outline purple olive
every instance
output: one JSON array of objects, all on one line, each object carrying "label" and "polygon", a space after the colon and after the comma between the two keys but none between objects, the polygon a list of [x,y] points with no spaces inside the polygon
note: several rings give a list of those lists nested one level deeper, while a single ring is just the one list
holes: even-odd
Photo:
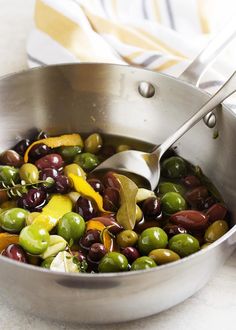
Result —
[{"label": "purple olive", "polygon": [[76,203],[75,208],[76,212],[81,215],[84,219],[86,221],[97,216],[98,214],[98,209],[96,204],[92,201],[91,200],[84,197],[79,197]]},{"label": "purple olive", "polygon": [[187,233],[187,230],[184,228],[178,225],[173,224],[170,224],[166,225],[163,229],[166,233],[167,234],[169,239],[174,236],[178,234],[183,234]]},{"label": "purple olive", "polygon": [[125,255],[125,256],[128,260],[129,264],[132,264],[136,259],[140,257],[140,254],[138,250],[134,247],[127,247],[122,250],[122,254]]},{"label": "purple olive", "polygon": [[208,189],[204,186],[200,186],[196,188],[195,188],[190,191],[187,192],[185,196],[186,199],[189,204],[193,207],[197,207],[199,203],[199,205],[201,205],[200,203],[208,197],[209,193],[208,194]]},{"label": "purple olive", "polygon": [[145,218],[152,219],[158,219],[161,213],[161,203],[159,199],[155,197],[148,197],[142,204],[142,210]]},{"label": "purple olive", "polygon": [[115,212],[118,210],[120,202],[120,197],[119,190],[116,188],[107,187],[104,192],[103,199],[103,205],[105,210]]},{"label": "purple olive", "polygon": [[2,251],[2,255],[14,260],[25,263],[27,263],[27,258],[26,254],[20,245],[16,244],[10,244],[6,249]]},{"label": "purple olive", "polygon": [[41,171],[40,171],[39,175],[39,179],[41,180],[45,180],[49,177],[53,178],[55,180],[58,175],[59,175],[57,170],[53,168],[45,168]]},{"label": "purple olive", "polygon": [[97,230],[88,230],[80,240],[80,244],[82,248],[87,249],[89,249],[92,245],[92,244],[96,243],[100,243],[101,242],[100,237],[100,232]]},{"label": "purple olive", "polygon": [[104,193],[104,191],[105,189],[103,184],[99,179],[93,178],[89,179],[87,181],[93,188],[93,189],[101,195],[105,194]]},{"label": "purple olive", "polygon": [[39,159],[35,162],[35,164],[38,168],[38,169],[42,170],[48,168],[53,168],[58,169],[62,167],[64,163],[63,159],[62,158],[59,154],[51,153],[53,154],[49,154]]},{"label": "purple olive", "polygon": [[25,152],[31,143],[32,142],[28,139],[23,139],[19,141],[13,148],[13,150],[15,150],[19,155],[24,156]]},{"label": "purple olive", "polygon": [[107,188],[115,188],[119,190],[120,189],[120,185],[117,179],[114,174],[114,172],[110,172],[112,171],[108,172],[104,175],[103,179],[103,183],[106,189]]},{"label": "purple olive", "polygon": [[107,252],[104,245],[100,243],[93,243],[90,248],[88,254],[89,259],[96,262],[100,260]]},{"label": "purple olive", "polygon": [[51,152],[51,148],[49,148],[46,144],[40,143],[35,145],[30,149],[29,153],[29,157],[34,160],[37,160],[44,156],[49,154]]},{"label": "purple olive", "polygon": [[116,152],[115,147],[111,145],[105,145],[105,147],[104,145],[100,151],[100,154],[103,156],[101,157],[108,158],[115,154]]},{"label": "purple olive", "polygon": [[209,218],[209,222],[212,223],[217,220],[224,220],[226,215],[228,211],[226,207],[223,205],[219,203],[217,203],[212,206],[206,211],[206,216],[210,217]]},{"label": "purple olive", "polygon": [[69,192],[71,188],[70,183],[68,177],[67,177],[63,175],[59,175],[55,178],[55,182],[52,188],[54,189],[52,190],[60,194],[65,194]]},{"label": "purple olive", "polygon": [[46,192],[40,189],[33,188],[31,189],[19,199],[17,203],[19,207],[26,209],[32,212],[40,211],[47,202],[47,196]]},{"label": "purple olive", "polygon": [[79,262],[85,261],[86,259],[85,254],[84,256],[83,252],[79,251],[71,251],[73,255],[73,256],[77,258]]}]

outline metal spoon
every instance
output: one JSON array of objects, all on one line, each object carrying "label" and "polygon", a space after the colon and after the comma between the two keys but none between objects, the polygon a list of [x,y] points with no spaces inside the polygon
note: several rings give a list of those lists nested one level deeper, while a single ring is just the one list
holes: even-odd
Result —
[{"label": "metal spoon", "polygon": [[152,153],[147,153],[133,150],[125,151],[116,154],[101,163],[94,171],[112,169],[124,172],[123,171],[135,174],[145,178],[150,184],[152,190],[154,190],[158,184],[160,176],[160,160],[164,153],[183,135],[206,115],[233,93],[236,91],[236,70],[233,74],[219,90],[216,94],[215,94],[188,120],[173,134],[169,137],[160,145],[155,148]]}]

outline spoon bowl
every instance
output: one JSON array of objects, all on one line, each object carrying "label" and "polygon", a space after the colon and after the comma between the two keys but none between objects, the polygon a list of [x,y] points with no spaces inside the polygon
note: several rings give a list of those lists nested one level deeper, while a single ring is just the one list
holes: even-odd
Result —
[{"label": "spoon bowl", "polygon": [[154,190],[158,184],[160,176],[160,160],[163,155],[174,143],[197,123],[205,116],[214,109],[222,102],[233,93],[236,91],[236,70],[232,75],[218,91],[189,119],[182,125],[169,137],[160,145],[155,148],[152,153],[145,153],[140,151],[130,150],[121,152],[114,155],[103,162],[99,166],[94,169],[94,171],[111,169],[135,174],[144,178],[148,181],[152,190]]}]

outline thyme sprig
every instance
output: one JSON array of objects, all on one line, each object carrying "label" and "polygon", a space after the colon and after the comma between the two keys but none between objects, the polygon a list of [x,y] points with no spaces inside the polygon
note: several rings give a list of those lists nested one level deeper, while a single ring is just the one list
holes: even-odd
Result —
[{"label": "thyme sprig", "polygon": [[36,188],[40,185],[43,185],[49,187],[53,185],[54,183],[54,179],[50,177],[49,177],[45,180],[40,180],[34,183],[27,183],[23,180],[21,180],[21,183],[17,183],[17,184],[12,180],[11,179],[11,184],[9,185],[3,182],[1,182],[2,188],[0,188],[0,191],[6,191],[8,196],[11,198],[14,197],[23,197],[21,196],[29,190],[26,189],[30,187],[32,188]]}]

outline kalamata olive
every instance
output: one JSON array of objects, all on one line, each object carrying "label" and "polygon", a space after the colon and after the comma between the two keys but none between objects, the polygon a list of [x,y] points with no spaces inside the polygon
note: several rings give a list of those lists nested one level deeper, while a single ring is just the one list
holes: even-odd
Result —
[{"label": "kalamata olive", "polygon": [[187,233],[187,230],[184,228],[178,225],[173,224],[170,224],[166,225],[163,229],[166,233],[167,234],[169,239],[174,236],[178,234],[185,233]]},{"label": "kalamata olive", "polygon": [[209,209],[212,205],[216,204],[216,199],[212,196],[210,196],[205,199],[199,200],[199,201],[196,206],[197,206],[197,209],[201,211],[204,210]]},{"label": "kalamata olive", "polygon": [[151,251],[148,256],[153,259],[156,263],[158,265],[160,265],[175,261],[180,259],[180,256],[176,253],[175,252],[168,249],[155,249]]},{"label": "kalamata olive", "polygon": [[32,212],[40,211],[46,203],[47,201],[47,195],[45,191],[39,189],[33,188],[32,188],[25,194],[20,198],[19,199],[17,203],[19,207],[21,207],[28,210]]},{"label": "kalamata olive", "polygon": [[51,150],[52,149],[45,144],[41,143],[35,145],[30,149],[29,154],[29,158],[35,160],[39,159],[46,155],[50,154]]},{"label": "kalamata olive", "polygon": [[55,181],[53,187],[53,191],[54,191],[60,194],[65,194],[69,192],[71,188],[70,185],[69,179],[66,176],[62,175],[58,175],[55,179]]},{"label": "kalamata olive", "polygon": [[187,176],[186,177],[182,179],[183,184],[188,188],[190,189],[195,188],[201,185],[201,183],[197,176],[191,175],[189,175]]},{"label": "kalamata olive", "polygon": [[157,227],[153,227],[147,229],[143,231],[139,237],[138,242],[138,247],[141,254],[146,255],[151,251],[158,248],[165,248],[168,242],[168,239],[167,235],[163,229]]},{"label": "kalamata olive", "polygon": [[114,188],[111,188],[109,187],[104,190],[103,201],[103,205],[105,210],[114,212],[118,210],[119,206],[119,204],[120,198],[118,189]]},{"label": "kalamata olive", "polygon": [[185,210],[187,207],[186,201],[185,200],[179,193],[173,192],[168,192],[162,196],[161,201],[161,205],[162,211],[166,214],[172,214],[179,211]]},{"label": "kalamata olive", "polygon": [[115,188],[119,190],[120,189],[120,185],[117,179],[114,174],[114,172],[110,172],[112,171],[108,172],[104,175],[103,180],[102,180],[105,187],[105,188],[109,187],[111,188]]},{"label": "kalamata olive", "polygon": [[156,262],[151,258],[147,256],[137,258],[132,264],[131,267],[131,271],[142,270],[152,268],[157,266]]},{"label": "kalamata olive", "polygon": [[225,206],[219,203],[217,203],[212,206],[206,211],[206,216],[210,217],[209,218],[209,222],[211,223],[217,220],[222,220],[224,219],[226,215],[228,210],[227,209]]},{"label": "kalamata olive", "polygon": [[142,206],[142,210],[145,218],[156,219],[158,218],[161,212],[161,206],[160,199],[159,199],[155,197],[149,197],[143,202]]},{"label": "kalamata olive", "polygon": [[105,194],[104,193],[105,188],[104,187],[103,183],[98,179],[94,178],[90,179],[87,180],[87,181],[93,188],[93,189],[101,195]]},{"label": "kalamata olive", "polygon": [[222,220],[218,220],[214,222],[207,228],[204,237],[205,242],[207,242],[211,243],[215,241],[226,233],[229,229],[229,227],[226,221]]},{"label": "kalamata olive", "polygon": [[199,211],[193,210],[185,210],[176,213],[170,216],[169,221],[174,224],[176,224],[180,226],[185,228],[187,230],[193,231],[197,231],[205,229],[208,224],[208,216],[205,214]]},{"label": "kalamata olive", "polygon": [[103,143],[101,135],[97,133],[95,133],[90,135],[85,139],[84,144],[85,151],[88,153],[97,154],[101,148]]},{"label": "kalamata olive", "polygon": [[125,255],[128,260],[128,261],[131,265],[136,259],[140,257],[140,254],[138,250],[136,249],[138,248],[132,247],[127,247],[123,249],[122,250],[122,254]]},{"label": "kalamata olive", "polygon": [[19,167],[23,164],[23,160],[21,156],[14,150],[7,150],[0,154],[0,164],[5,165],[7,165],[15,167]]},{"label": "kalamata olive", "polygon": [[90,171],[94,169],[99,164],[99,160],[97,156],[91,153],[87,152],[88,153],[82,153],[76,156],[74,160],[74,163],[78,164],[80,166],[86,171]]},{"label": "kalamata olive", "polygon": [[13,150],[15,150],[19,155],[24,156],[25,152],[31,143],[29,139],[23,139],[19,141],[13,148]]},{"label": "kalamata olive", "polygon": [[130,150],[132,148],[128,145],[124,144],[121,144],[117,146],[116,151],[118,153],[124,151]]},{"label": "kalamata olive", "polygon": [[49,177],[55,180],[58,175],[59,175],[58,171],[54,168],[45,168],[39,172],[39,179],[41,180],[45,180]]},{"label": "kalamata olive", "polygon": [[90,259],[91,260],[96,262],[102,259],[102,258],[106,253],[107,252],[105,246],[103,244],[99,243],[93,243],[89,249],[88,256]]},{"label": "kalamata olive", "polygon": [[115,154],[116,152],[115,147],[111,145],[105,145],[105,147],[104,145],[100,151],[100,154],[103,156],[101,157],[108,158]]},{"label": "kalamata olive", "polygon": [[106,254],[101,260],[98,267],[99,272],[115,272],[126,271],[128,268],[128,261],[126,257],[122,254],[117,252],[110,252]]},{"label": "kalamata olive", "polygon": [[22,181],[23,180],[27,183],[34,183],[38,182],[39,176],[39,172],[37,168],[34,164],[28,163],[26,163],[22,165],[19,170],[19,174]]},{"label": "kalamata olive", "polygon": [[86,221],[97,216],[98,214],[98,209],[96,204],[92,201],[91,200],[84,197],[79,197],[77,201],[76,200],[75,208],[76,212],[81,215],[84,219]]},{"label": "kalamata olive", "polygon": [[128,230],[128,229],[120,232],[117,236],[116,241],[118,245],[122,248],[128,247],[129,246],[133,246],[137,243],[138,239],[138,236],[136,232],[132,230]]},{"label": "kalamata olive", "polygon": [[42,170],[48,168],[53,168],[58,169],[62,167],[64,163],[62,157],[58,154],[52,153],[54,154],[49,154],[39,159],[35,162],[35,164],[38,168],[38,169]]},{"label": "kalamata olive", "polygon": [[2,251],[2,255],[14,260],[25,263],[27,263],[27,256],[25,252],[20,245],[16,244],[10,244],[6,249]]},{"label": "kalamata olive", "polygon": [[182,158],[175,156],[164,160],[162,164],[162,173],[164,176],[172,179],[179,178],[183,177],[186,173],[187,169],[186,166],[186,162]]},{"label": "kalamata olive", "polygon": [[200,186],[188,191],[185,195],[185,197],[188,203],[193,207],[198,205],[199,201],[206,199],[208,196],[208,189],[204,186]]},{"label": "kalamata olive", "polygon": [[168,244],[170,249],[182,257],[185,257],[196,252],[200,249],[199,241],[196,238],[189,234],[179,234],[174,236],[170,239]]},{"label": "kalamata olive", "polygon": [[100,232],[97,230],[88,230],[80,240],[80,244],[82,248],[87,249],[89,249],[90,248],[92,244],[97,243],[101,243],[100,236]]}]

